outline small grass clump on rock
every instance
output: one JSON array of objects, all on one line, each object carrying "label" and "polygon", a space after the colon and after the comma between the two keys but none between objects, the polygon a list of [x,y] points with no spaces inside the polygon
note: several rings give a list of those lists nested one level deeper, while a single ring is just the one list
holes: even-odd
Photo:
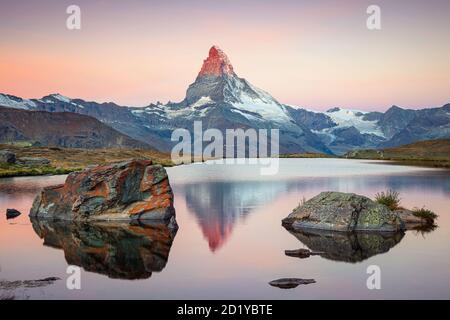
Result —
[{"label": "small grass clump on rock", "polygon": [[399,193],[393,190],[387,190],[389,191],[377,193],[375,196],[375,199],[377,203],[382,204],[386,206],[390,209],[394,211],[400,209],[400,200]]},{"label": "small grass clump on rock", "polygon": [[421,218],[425,220],[429,223],[431,224],[435,222],[433,221],[439,216],[432,211],[423,207],[424,208],[414,208],[412,211],[413,215],[417,217]]}]

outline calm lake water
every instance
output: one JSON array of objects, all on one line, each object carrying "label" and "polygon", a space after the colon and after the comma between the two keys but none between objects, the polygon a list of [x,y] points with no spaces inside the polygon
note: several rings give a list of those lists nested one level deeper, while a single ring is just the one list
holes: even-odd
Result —
[{"label": "calm lake water", "polygon": [[[64,182],[65,176],[0,179],[0,281],[33,280],[56,276],[62,279],[50,285],[36,288],[18,288],[14,290],[0,290],[2,297],[13,296],[18,299],[227,299],[303,299],[340,298],[365,299],[450,298],[450,171],[390,165],[367,161],[326,159],[280,159],[280,172],[274,176],[260,176],[256,165],[231,165],[197,164],[168,169],[170,182],[174,190],[176,212],[179,229],[175,236],[165,226],[129,226],[125,224],[85,226],[31,222],[27,215],[35,196],[42,187]],[[331,235],[292,234],[281,226],[281,222],[303,198],[308,199],[323,191],[353,192],[371,197],[385,189],[395,189],[401,193],[402,205],[409,208],[425,206],[439,214],[438,229],[428,233],[412,231],[393,237],[370,236],[359,240],[345,234]],[[313,278],[317,283],[290,289],[281,289],[268,285],[269,281],[283,277]],[[81,290],[67,290],[66,285],[68,264],[81,265]],[[367,268],[370,264],[381,267],[381,290],[367,290]],[[302,259],[285,256],[284,249],[308,248],[323,252],[322,255]],[[15,208],[23,213],[20,217],[6,221],[5,212],[7,208]]]}]

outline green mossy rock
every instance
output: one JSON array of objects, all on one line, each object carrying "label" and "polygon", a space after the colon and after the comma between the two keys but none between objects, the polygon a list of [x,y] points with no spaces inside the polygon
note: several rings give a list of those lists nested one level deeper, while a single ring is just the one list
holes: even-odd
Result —
[{"label": "green mossy rock", "polygon": [[307,201],[295,209],[288,217],[283,220],[283,224],[294,229],[301,229],[308,228],[326,230],[350,232],[355,231],[368,231],[391,232],[396,232],[405,230],[405,226],[398,215],[385,206],[377,203],[366,197],[351,193],[331,192],[322,192],[317,196]]}]

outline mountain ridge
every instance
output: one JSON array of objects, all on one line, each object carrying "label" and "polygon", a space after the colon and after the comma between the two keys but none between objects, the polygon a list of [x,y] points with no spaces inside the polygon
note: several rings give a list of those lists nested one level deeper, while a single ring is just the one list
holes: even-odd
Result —
[{"label": "mountain ridge", "polygon": [[0,143],[6,143],[27,142],[36,145],[54,146],[70,148],[131,148],[152,149],[149,145],[131,138],[107,126],[95,118],[70,112],[58,112],[36,111],[8,108],[0,108]]},{"label": "mountain ridge", "polygon": [[273,97],[269,93],[254,86],[245,79],[238,77],[228,57],[218,46],[212,46],[194,82],[188,86],[185,97],[181,102],[164,104],[158,103],[142,107],[120,106],[112,102],[106,103],[89,102],[81,99],[73,99],[57,94],[48,95],[39,99],[24,99],[9,95],[0,94],[0,105],[12,108],[53,112],[69,112],[87,115],[95,118],[118,131],[135,139],[154,146],[160,150],[169,151],[174,144],[170,139],[172,131],[177,128],[186,128],[192,131],[194,121],[202,121],[205,129],[216,128],[222,131],[235,128],[280,129],[280,153],[315,152],[341,154],[357,148],[374,148],[398,145],[420,140],[450,137],[450,103],[439,108],[415,110],[393,106],[385,112],[375,111],[371,112],[345,109],[335,107],[324,112],[308,110],[283,104]]}]

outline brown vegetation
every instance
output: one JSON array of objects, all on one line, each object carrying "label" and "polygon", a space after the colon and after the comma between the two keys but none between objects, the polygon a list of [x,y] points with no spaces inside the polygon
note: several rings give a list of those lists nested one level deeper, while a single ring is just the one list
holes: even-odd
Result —
[{"label": "brown vegetation", "polygon": [[22,147],[10,145],[0,145],[0,150],[8,150],[15,153],[17,158],[26,157],[40,157],[49,159],[51,162],[50,166],[44,167],[27,167],[18,165],[0,164],[0,177],[31,175],[54,174],[64,174],[73,171],[80,170],[92,165],[99,165],[132,159],[140,159],[144,160],[151,159],[154,163],[166,166],[172,166],[173,164],[168,154],[153,150],[129,149],[86,149],[50,147]]},{"label": "brown vegetation", "polygon": [[346,158],[385,160],[392,160],[400,164],[405,164],[426,166],[443,167],[450,168],[450,139],[441,139],[437,140],[433,140],[421,141],[414,143],[393,148],[389,148],[381,150],[375,150],[371,149],[351,151],[346,154]]}]

